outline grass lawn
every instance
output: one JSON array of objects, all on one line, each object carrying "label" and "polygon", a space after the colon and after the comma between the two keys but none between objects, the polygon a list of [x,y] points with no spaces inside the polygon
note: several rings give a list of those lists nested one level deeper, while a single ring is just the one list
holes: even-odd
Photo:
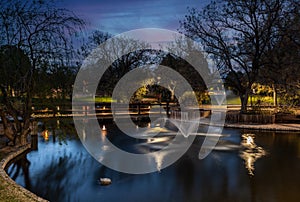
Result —
[{"label": "grass lawn", "polygon": [[108,103],[115,102],[115,100],[114,100],[110,97],[95,97],[95,102],[98,103],[96,102],[100,103],[98,102],[103,103]]},{"label": "grass lawn", "polygon": [[240,98],[238,97],[228,97],[226,98],[227,102],[227,105],[241,105]]},{"label": "grass lawn", "polygon": [[76,101],[89,102],[102,103],[106,103],[117,102],[110,97],[95,97],[95,99],[89,98],[76,98]]},{"label": "grass lawn", "polygon": [[[254,106],[258,101],[259,99],[261,103],[261,104],[272,105],[273,105],[273,99],[272,97],[264,96],[251,96],[253,97],[249,97],[248,101],[248,105],[252,104],[251,103],[251,99]],[[227,104],[230,105],[241,105],[241,102],[239,97],[237,96],[229,96],[225,99],[227,100]]]}]

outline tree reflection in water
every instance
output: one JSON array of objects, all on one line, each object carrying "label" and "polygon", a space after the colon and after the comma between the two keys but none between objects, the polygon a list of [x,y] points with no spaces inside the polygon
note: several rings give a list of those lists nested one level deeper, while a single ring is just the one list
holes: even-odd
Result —
[{"label": "tree reflection in water", "polygon": [[[66,140],[66,144],[59,145],[59,141],[53,142],[51,134],[49,141],[45,141],[40,135],[38,151],[33,151],[26,155],[24,159],[9,166],[7,170],[10,176],[16,179],[17,183],[32,191],[36,194],[51,201],[107,201],[111,202],[124,201],[141,201],[145,202],[162,201],[174,201],[178,202],[191,201],[242,201],[246,202],[255,201],[300,201],[299,189],[300,175],[299,171],[300,163],[298,156],[300,138],[300,134],[260,132],[254,131],[225,129],[223,133],[231,136],[224,136],[213,152],[205,159],[199,160],[197,154],[204,140],[204,136],[197,136],[193,145],[182,157],[171,166],[164,169],[159,169],[164,160],[167,153],[163,153],[156,157],[158,172],[141,175],[133,175],[114,171],[100,164],[88,154],[79,140],[72,138]],[[108,139],[130,152],[142,149],[146,152],[153,152],[165,145],[170,140],[161,136],[153,138],[148,143],[134,141],[123,135],[115,125],[105,124],[107,133]],[[112,185],[105,187],[98,185],[98,179],[104,177],[112,179]],[[268,154],[268,158],[261,158],[266,154],[265,149]],[[255,132],[255,135],[241,135]]]},{"label": "tree reflection in water", "polygon": [[10,168],[7,172],[8,175],[15,181],[20,174],[22,173],[24,177],[24,182],[25,186],[29,189],[31,188],[31,182],[29,174],[29,167],[31,163],[30,162],[27,158],[27,154],[29,151],[29,150],[23,154],[15,159],[15,162],[12,162],[12,166]]},{"label": "tree reflection in water", "polygon": [[[49,159],[50,163],[48,167],[44,167],[44,172],[41,172],[38,177],[30,176],[33,174],[29,172],[30,162],[27,158],[27,153],[20,156],[12,162],[12,164],[7,171],[8,175],[14,180],[23,175],[24,184],[27,189],[31,190],[35,190],[36,194],[44,197],[45,198],[49,198],[53,197],[53,193],[57,194],[56,198],[59,199],[60,197],[60,193],[67,193],[70,189],[65,184],[72,184],[73,188],[76,189],[80,186],[80,184],[72,183],[72,176],[73,172],[65,172],[71,170],[78,164],[85,164],[85,158],[81,159],[80,157],[75,157],[70,154],[65,154],[57,159]],[[45,183],[45,181],[51,182],[55,181],[57,183]]]}]

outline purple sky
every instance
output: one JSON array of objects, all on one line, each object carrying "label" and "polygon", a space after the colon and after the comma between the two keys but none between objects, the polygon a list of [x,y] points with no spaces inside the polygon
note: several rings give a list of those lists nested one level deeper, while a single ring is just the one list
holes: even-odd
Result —
[{"label": "purple sky", "polygon": [[179,28],[179,20],[181,20],[187,12],[187,7],[192,7],[201,8],[211,0],[63,0],[62,6],[75,12],[81,18],[88,20],[90,28],[108,32],[112,34],[117,34],[134,29],[143,28],[160,28],[169,29],[175,31]]}]

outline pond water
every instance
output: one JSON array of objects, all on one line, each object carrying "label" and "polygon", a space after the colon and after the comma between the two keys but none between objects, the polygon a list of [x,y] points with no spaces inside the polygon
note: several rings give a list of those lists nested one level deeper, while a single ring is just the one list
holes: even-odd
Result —
[{"label": "pond water", "polygon": [[[45,136],[38,135],[38,149],[25,154],[10,164],[6,170],[10,177],[18,183],[31,191],[44,198],[54,202],[67,201],[111,201],[141,201],[173,201],[177,202],[190,201],[270,201],[300,201],[300,133],[285,133],[265,132],[231,129],[224,129],[222,133],[231,135],[224,137],[218,146],[209,156],[202,160],[198,160],[198,153],[204,137],[197,137],[189,150],[177,161],[173,165],[153,173],[136,175],[117,172],[102,165],[88,154],[79,139],[66,137],[64,142],[59,141],[48,133],[48,140]],[[107,136],[113,136],[118,145],[129,150],[140,143],[128,140],[124,134],[113,124],[106,124]],[[108,177],[112,179],[112,184],[108,186],[100,186],[98,180],[102,177]],[[256,145],[256,150],[238,148],[242,144]],[[249,136],[241,136],[249,133],[253,134]]]}]

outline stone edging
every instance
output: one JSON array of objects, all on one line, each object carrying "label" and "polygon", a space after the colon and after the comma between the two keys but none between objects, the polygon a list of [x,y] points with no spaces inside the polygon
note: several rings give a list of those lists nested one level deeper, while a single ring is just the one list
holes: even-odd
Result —
[{"label": "stone edging", "polygon": [[248,129],[254,130],[265,131],[274,131],[296,132],[300,132],[300,124],[259,124],[251,124],[233,123],[224,123],[223,125],[219,124],[210,123],[206,122],[201,122],[200,125],[211,126],[221,127],[228,128]]},{"label": "stone edging", "polygon": [[224,127],[227,128],[231,128],[248,129],[254,130],[267,131],[275,131],[280,132],[278,131],[287,132],[300,132],[300,123],[298,127],[294,127],[291,125],[287,125],[281,124],[283,125],[277,124],[260,124],[256,125],[236,124],[224,124]]},{"label": "stone edging", "polygon": [[27,150],[30,149],[30,144],[28,144],[19,148],[15,151],[10,153],[1,160],[0,165],[0,174],[3,178],[8,184],[16,189],[21,196],[22,193],[26,197],[30,198],[39,202],[46,202],[48,201],[44,199],[31,192],[23,187],[19,185],[8,176],[4,169],[5,169],[6,166],[10,161],[18,156]]}]

